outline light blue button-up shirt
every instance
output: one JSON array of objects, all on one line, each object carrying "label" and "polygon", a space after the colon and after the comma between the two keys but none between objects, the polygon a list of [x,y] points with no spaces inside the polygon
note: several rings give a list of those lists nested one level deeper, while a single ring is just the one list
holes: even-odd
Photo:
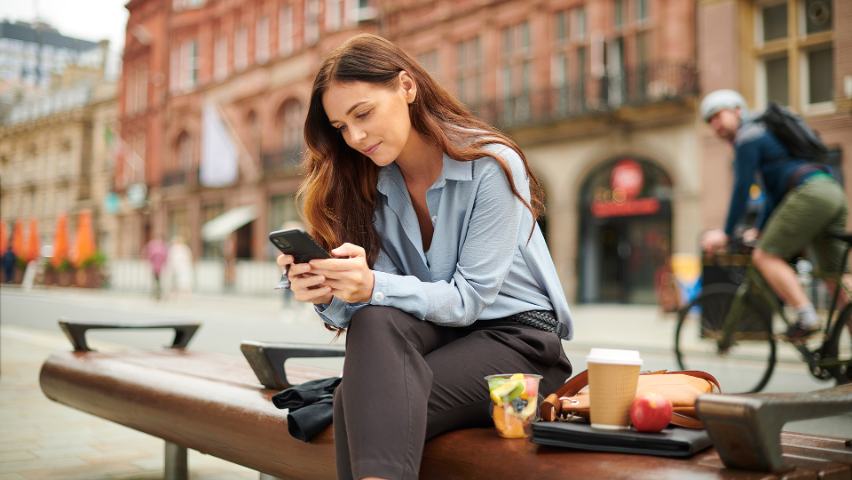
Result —
[{"label": "light blue button-up shirt", "polygon": [[[382,241],[382,248],[373,267],[375,282],[370,304],[392,306],[423,320],[446,326],[463,327],[475,322],[502,318],[529,310],[554,310],[560,324],[558,332],[561,338],[570,339],[572,335],[571,314],[546,243],[537,223],[530,239],[533,220],[531,213],[511,191],[505,175],[497,161],[490,157],[464,162],[457,161],[444,154],[442,173],[426,193],[426,200],[434,230],[429,250],[424,252],[418,220],[399,167],[394,163],[380,169],[377,185],[379,193],[373,222]],[[517,190],[526,200],[530,199],[529,184],[522,159],[514,150],[496,143],[488,149],[509,164]],[[356,311],[369,303],[350,303],[334,298],[330,304],[317,306],[317,312],[330,325],[345,328]]]}]

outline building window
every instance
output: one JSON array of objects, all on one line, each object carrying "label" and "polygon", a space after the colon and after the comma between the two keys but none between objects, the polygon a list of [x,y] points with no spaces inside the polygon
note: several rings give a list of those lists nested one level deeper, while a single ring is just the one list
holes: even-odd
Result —
[{"label": "building window", "polygon": [[417,56],[417,61],[433,78],[438,79],[440,75],[439,69],[438,50],[434,49],[422,53]]},{"label": "building window", "polygon": [[755,6],[754,34],[756,58],[757,106],[762,107],[771,101],[788,106],[803,113],[823,113],[834,109],[834,50],[832,30],[833,14],[832,0],[764,0]]},{"label": "building window", "polygon": [[188,89],[194,88],[198,84],[199,66],[199,61],[198,42],[194,40],[184,43],[184,58],[186,63],[185,72],[186,77],[185,86]]},{"label": "building window", "polygon": [[[210,241],[204,240],[202,244],[202,258],[222,258],[222,241]],[[221,203],[213,203],[202,206],[202,214],[203,224],[211,220],[224,213],[224,205]]]},{"label": "building window", "polygon": [[788,65],[788,57],[786,55],[774,58],[768,58],[764,60],[765,80],[766,93],[767,101],[771,101],[784,105],[789,105],[789,98],[788,94],[789,88]]},{"label": "building window", "polygon": [[147,69],[143,66],[135,68],[130,76],[130,83],[128,95],[128,104],[127,111],[132,114],[146,109],[147,103]]},{"label": "building window", "polygon": [[788,8],[785,2],[780,4],[765,6],[761,8],[762,20],[761,24],[762,30],[762,40],[764,43],[779,39],[783,39],[787,37],[787,27],[788,23],[787,12]]},{"label": "building window", "polygon": [[308,45],[315,43],[319,37],[320,0],[307,0],[305,7],[304,38],[304,42]]},{"label": "building window", "polygon": [[289,5],[281,7],[279,14],[279,50],[282,55],[288,55],[293,52],[294,48],[293,19],[293,8]]},{"label": "building window", "polygon": [[182,42],[177,49],[171,51],[171,73],[170,84],[171,90],[175,92],[192,90],[198,83],[198,43],[194,40]]},{"label": "building window", "polygon": [[245,69],[248,65],[248,30],[244,25],[238,28],[235,34],[234,47],[234,68],[238,71]]},{"label": "building window", "polygon": [[282,106],[279,115],[282,132],[282,137],[284,148],[290,150],[300,150],[303,142],[303,132],[302,132],[304,121],[301,104],[295,100],[288,100]]},{"label": "building window", "polygon": [[222,80],[228,76],[228,38],[223,36],[216,39],[214,50],[214,78],[217,80]]},{"label": "building window", "polygon": [[148,144],[144,133],[136,134],[130,149],[130,157],[129,161],[130,165],[128,179],[129,177],[129,183],[145,183],[145,169]]},{"label": "building window", "polygon": [[586,15],[585,8],[581,7],[572,10],[573,21],[572,24],[574,35],[574,39],[578,41],[583,41],[586,37]]},{"label": "building window", "polygon": [[504,28],[502,32],[501,91],[503,99],[501,106],[502,110],[501,121],[509,125],[527,120],[531,116],[530,103],[532,61],[529,22],[523,22],[516,25]]},{"label": "building window", "polygon": [[174,170],[189,171],[193,165],[193,149],[192,140],[189,134],[185,131],[180,133],[176,142],[175,155]]},{"label": "building window", "polygon": [[569,21],[570,19],[568,10],[565,10],[554,13],[554,38],[556,43],[560,44],[564,43],[568,40],[570,31],[569,26]]},{"label": "building window", "polygon": [[649,16],[648,0],[636,0],[636,20],[640,22],[647,20]]},{"label": "building window", "polygon": [[832,96],[833,92],[833,77],[834,73],[833,64],[833,48],[830,46],[811,50],[807,52],[805,68],[807,75],[807,84],[806,93],[807,91],[806,103],[811,105],[829,102],[833,100]]},{"label": "building window", "polygon": [[264,16],[258,20],[255,35],[255,58],[258,63],[265,63],[269,58],[269,18]]},{"label": "building window", "polygon": [[196,8],[203,6],[205,4],[205,0],[173,0],[173,10],[177,11],[182,10]]},{"label": "building window", "polygon": [[460,42],[457,47],[457,55],[458,59],[457,66],[458,73],[457,86],[457,94],[460,101],[464,103],[473,110],[477,110],[481,101],[482,75],[482,52],[479,36]]},{"label": "building window", "polygon": [[550,108],[550,114],[557,118],[585,111],[585,78],[584,67],[586,62],[585,53],[585,11],[581,8],[574,8],[556,12],[553,16],[554,20],[553,41],[553,54],[551,58],[551,101],[546,103]]},{"label": "building window", "polygon": [[340,29],[342,21],[341,14],[342,3],[341,0],[326,0],[325,5],[325,29],[328,31],[335,31]]},{"label": "building window", "polygon": [[616,29],[620,29],[624,23],[624,11],[625,9],[624,0],[614,0],[613,22]]},{"label": "building window", "polygon": [[252,109],[246,116],[246,125],[247,125],[250,138],[247,147],[249,151],[255,158],[260,159],[262,150],[262,136],[261,127],[257,113]]},{"label": "building window", "polygon": [[344,0],[344,20],[347,25],[353,25],[363,21],[374,19],[376,16],[376,12],[372,5],[370,0]]}]

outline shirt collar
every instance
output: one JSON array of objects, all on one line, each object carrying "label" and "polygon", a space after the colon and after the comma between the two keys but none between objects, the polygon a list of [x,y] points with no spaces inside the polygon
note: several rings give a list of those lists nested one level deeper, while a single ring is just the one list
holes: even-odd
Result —
[{"label": "shirt collar", "polygon": [[[458,161],[449,157],[445,152],[443,155],[443,165],[441,173],[434,183],[432,188],[440,187],[444,185],[447,180],[458,181],[471,181],[473,178],[473,162],[469,161]],[[403,186],[404,181],[396,163],[392,163],[380,169],[377,184],[378,191],[388,197],[393,185]]]}]

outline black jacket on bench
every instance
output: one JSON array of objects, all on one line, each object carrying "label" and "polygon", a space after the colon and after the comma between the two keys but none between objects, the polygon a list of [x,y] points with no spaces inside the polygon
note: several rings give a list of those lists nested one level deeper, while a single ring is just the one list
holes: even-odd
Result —
[{"label": "black jacket on bench", "polygon": [[314,380],[286,389],[272,397],[273,404],[280,409],[289,409],[287,419],[289,433],[295,438],[307,442],[322,431],[332,423],[333,407],[333,394],[335,389],[341,381],[341,377],[332,377],[323,379]]}]

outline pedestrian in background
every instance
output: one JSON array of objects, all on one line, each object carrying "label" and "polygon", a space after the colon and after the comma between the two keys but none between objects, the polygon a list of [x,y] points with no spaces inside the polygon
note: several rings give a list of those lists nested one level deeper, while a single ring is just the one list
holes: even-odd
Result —
[{"label": "pedestrian in background", "polygon": [[10,243],[7,248],[2,257],[2,261],[4,280],[5,283],[12,283],[14,280],[17,257],[14,252],[10,241]]},{"label": "pedestrian in background", "polygon": [[405,52],[382,37],[362,33],[328,54],[314,82],[304,130],[306,142],[306,177],[300,189],[304,204],[304,218],[313,237],[335,257],[295,265],[291,255],[279,255],[278,264],[287,270],[295,300],[313,303],[322,320],[333,329],[347,329],[343,380],[335,393],[333,419],[338,478],[417,479],[425,440],[454,429],[489,426],[489,397],[484,375],[520,372],[542,374],[541,392],[553,391],[570,376],[572,368],[559,338],[570,339],[572,329],[569,308],[541,230],[535,221],[543,209],[543,192],[517,144],[470,113]]},{"label": "pedestrian in background", "polygon": [[168,258],[168,247],[160,236],[155,236],[147,243],[144,249],[144,256],[148,261],[151,269],[153,284],[152,295],[157,300],[162,299],[162,276],[163,270]]},{"label": "pedestrian in background", "polygon": [[171,292],[178,296],[185,296],[191,293],[193,285],[193,272],[194,274],[192,253],[190,248],[181,236],[175,236],[172,240],[168,253],[167,269],[170,289]]}]

